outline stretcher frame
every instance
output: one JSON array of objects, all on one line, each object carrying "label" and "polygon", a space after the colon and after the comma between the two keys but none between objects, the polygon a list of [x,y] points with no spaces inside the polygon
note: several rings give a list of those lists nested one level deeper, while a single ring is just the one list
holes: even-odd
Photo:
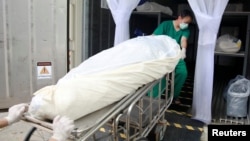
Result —
[{"label": "stretcher frame", "polygon": [[[95,124],[87,129],[81,129],[81,125],[84,124],[84,118],[81,118],[75,121],[75,126],[76,128],[71,134],[70,140],[79,141],[93,141],[97,140],[96,133],[100,131],[101,128],[108,127],[110,131],[109,134],[110,135],[109,140],[116,141],[120,140],[129,141],[135,141],[148,136],[152,131],[155,135],[155,140],[159,141],[163,139],[167,124],[165,118],[165,113],[168,108],[171,104],[173,99],[174,91],[174,71],[165,75],[160,79],[154,81],[144,85],[134,92],[129,94],[119,101],[99,111],[93,113],[93,115],[89,114],[90,118],[95,114],[99,116]],[[32,125],[33,127],[27,135],[24,141],[29,141],[33,133],[37,129],[42,130],[48,132],[52,134],[52,121],[43,121],[33,118],[26,114],[24,120],[27,123]],[[153,87],[154,89],[158,83],[158,96],[156,97],[153,96]],[[162,79],[166,79],[166,84],[165,88],[162,88]],[[123,135],[123,137],[120,136]]]}]

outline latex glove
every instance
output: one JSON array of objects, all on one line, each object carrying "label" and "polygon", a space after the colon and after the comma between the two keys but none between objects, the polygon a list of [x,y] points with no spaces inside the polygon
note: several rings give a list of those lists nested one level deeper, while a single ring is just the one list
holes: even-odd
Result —
[{"label": "latex glove", "polygon": [[74,124],[73,120],[71,120],[68,118],[64,116],[56,116],[53,121],[53,133],[52,138],[57,140],[60,141],[66,141],[70,136],[71,132],[74,128],[75,127]]},{"label": "latex glove", "polygon": [[181,59],[185,59],[186,57],[186,48],[182,48],[181,53]]},{"label": "latex glove", "polygon": [[28,104],[26,103],[20,103],[22,104],[18,104],[13,106],[9,108],[8,112],[8,116],[6,118],[8,122],[9,125],[14,123],[20,120],[23,115],[28,109]]}]

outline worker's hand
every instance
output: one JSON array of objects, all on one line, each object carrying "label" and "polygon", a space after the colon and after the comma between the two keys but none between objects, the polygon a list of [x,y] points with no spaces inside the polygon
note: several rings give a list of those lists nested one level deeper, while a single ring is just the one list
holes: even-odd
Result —
[{"label": "worker's hand", "polygon": [[186,48],[182,48],[181,53],[181,59],[185,59],[186,57]]},{"label": "worker's hand", "polygon": [[26,103],[20,103],[22,104],[18,104],[13,106],[9,108],[8,112],[8,116],[6,118],[8,122],[9,125],[16,122],[20,120],[23,115],[28,109],[28,104]]},{"label": "worker's hand", "polygon": [[70,120],[69,118],[62,116],[56,116],[53,121],[53,134],[52,139],[55,139],[59,141],[66,141],[70,136],[71,132],[74,128],[75,127],[74,124],[73,120]]}]

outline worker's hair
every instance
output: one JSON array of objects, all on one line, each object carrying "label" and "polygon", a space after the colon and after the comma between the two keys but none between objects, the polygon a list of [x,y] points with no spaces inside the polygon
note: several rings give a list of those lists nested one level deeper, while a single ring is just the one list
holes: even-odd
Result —
[{"label": "worker's hair", "polygon": [[193,15],[192,11],[188,10],[189,9],[185,9],[181,11],[179,15],[183,18],[188,16],[191,17],[192,21],[193,19]]}]

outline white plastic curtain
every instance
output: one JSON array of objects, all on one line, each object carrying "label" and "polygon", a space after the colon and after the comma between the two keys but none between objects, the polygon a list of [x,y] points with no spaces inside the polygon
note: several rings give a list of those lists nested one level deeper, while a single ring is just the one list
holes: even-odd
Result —
[{"label": "white plastic curtain", "polygon": [[195,72],[194,85],[193,95],[192,112],[192,118],[203,122],[207,124],[211,123],[211,107],[213,87],[214,63],[214,52],[217,36],[218,30],[220,25],[221,19],[227,4],[229,0],[188,0],[189,4],[193,11],[198,25],[199,31],[198,47],[197,52]]},{"label": "white plastic curtain", "polygon": [[114,46],[124,41],[129,39],[130,38],[129,29],[129,20],[132,12],[137,6],[140,1],[141,0],[107,0],[107,3],[111,12],[116,25],[115,31],[115,35]]}]

